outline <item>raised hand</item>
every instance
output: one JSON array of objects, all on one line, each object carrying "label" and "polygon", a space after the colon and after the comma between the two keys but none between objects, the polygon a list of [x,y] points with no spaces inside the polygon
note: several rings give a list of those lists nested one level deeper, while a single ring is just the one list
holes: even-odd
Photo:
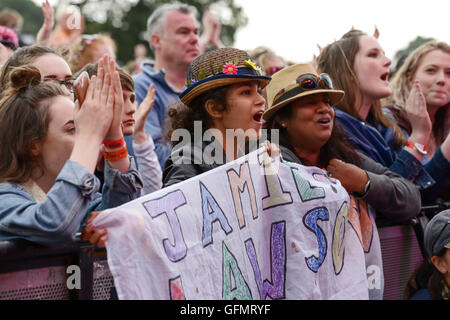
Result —
[{"label": "raised hand", "polygon": [[415,81],[412,87],[405,106],[405,110],[412,127],[412,132],[410,138],[413,141],[425,145],[427,144],[429,139],[432,128],[432,123],[430,119],[429,115],[427,111],[426,101],[421,89],[419,81]]},{"label": "raised hand", "polygon": [[113,116],[114,98],[114,90],[111,84],[111,79],[109,75],[99,77],[98,74],[91,77],[84,101],[82,104],[77,100],[75,104],[74,115],[74,122],[76,130],[75,142],[70,159],[71,160],[79,163],[92,173],[94,172],[97,162],[101,145],[111,125]]},{"label": "raised hand", "polygon": [[149,137],[147,135],[145,131],[145,124],[148,116],[154,105],[155,99],[156,90],[153,84],[151,84],[148,89],[147,94],[137,110],[135,116],[135,121],[134,139],[135,143],[140,144],[144,143]]},{"label": "raised hand", "polygon": [[81,107],[78,101],[76,102],[75,115],[75,123],[77,135],[87,135],[96,140],[103,141],[111,125],[113,114],[114,96],[113,87],[111,83],[111,79],[109,75],[102,76],[96,75],[91,78],[84,101]]},{"label": "raised hand", "polygon": [[[115,68],[115,60],[105,55],[100,60],[98,63],[98,69],[97,76],[106,79],[110,79],[111,83],[111,106],[110,104],[109,109],[111,120],[110,125],[103,140],[116,141],[123,138],[122,125],[122,116],[124,105],[122,86],[121,86],[119,73]],[[126,149],[126,145],[117,149],[104,149],[107,147],[103,147],[103,151],[113,153],[125,150],[125,152],[120,154],[125,156],[118,159],[109,158],[105,157],[112,168],[118,169],[121,173],[126,173],[130,166],[130,161]]]},{"label": "raised hand", "polygon": [[42,26],[38,32],[36,42],[41,45],[48,45],[49,40],[54,26],[54,11],[52,7],[49,3],[48,0],[45,0],[45,1],[42,6],[42,10],[44,18],[44,21]]},{"label": "raised hand", "polygon": [[106,229],[96,229],[95,225],[90,223],[94,220],[94,218],[101,212],[91,212],[88,218],[82,228],[81,240],[84,241],[88,241],[92,244],[96,245],[99,248],[104,248],[106,242],[108,238]]},{"label": "raised hand", "polygon": [[112,113],[113,117],[110,128],[105,138],[105,139],[110,140],[115,140],[123,137],[122,128],[122,116],[124,104],[122,87],[121,86],[119,73],[115,70],[115,60],[105,55],[99,62],[98,66],[98,71],[103,73],[106,77],[107,74],[112,79],[112,83],[114,95],[114,104]]}]

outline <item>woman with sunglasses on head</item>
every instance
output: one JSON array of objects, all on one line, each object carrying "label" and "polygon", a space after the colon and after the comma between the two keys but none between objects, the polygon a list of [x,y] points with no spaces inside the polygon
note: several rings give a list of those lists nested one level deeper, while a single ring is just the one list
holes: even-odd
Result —
[{"label": "woman with sunglasses on head", "polygon": [[[308,64],[300,64],[285,68],[274,75],[267,87],[268,102],[269,106],[263,117],[266,122],[263,126],[268,129],[278,129],[282,160],[309,166],[314,166],[327,169],[329,176],[340,181],[342,185],[354,199],[360,199],[373,207],[377,212],[394,221],[402,221],[412,217],[418,213],[420,208],[420,201],[419,192],[412,183],[391,171],[369,158],[353,150],[351,145],[346,141],[344,133],[334,125],[335,113],[331,106],[340,102],[344,96],[344,91],[334,90],[330,77],[326,74],[318,75],[312,66]],[[377,265],[382,271],[381,251],[376,227],[372,227],[374,234],[371,252],[366,254],[366,266]],[[369,299],[383,299],[383,286],[377,289],[369,290]],[[371,225],[375,226],[374,216],[370,216]]]},{"label": "woman with sunglasses on head", "polygon": [[429,221],[425,228],[425,248],[427,257],[410,278],[405,289],[405,299],[416,300],[450,300],[450,208],[437,214]]},{"label": "woman with sunglasses on head", "polygon": [[431,122],[426,115],[426,106],[424,97],[416,85],[410,100],[411,105],[406,107],[409,113],[408,117],[412,127],[411,134],[408,138],[394,120],[383,112],[381,99],[390,96],[392,92],[388,82],[390,59],[386,57],[383,50],[375,37],[366,34],[358,30],[350,30],[339,40],[334,42],[323,49],[317,60],[319,71],[328,73],[333,79],[337,88],[346,91],[345,98],[335,106],[337,123],[345,130],[356,149],[393,171],[412,181],[420,187],[423,201],[433,201],[442,190],[450,176],[450,154],[442,148],[436,152],[431,160],[423,165],[424,156],[427,152],[424,147],[427,143],[431,130]]},{"label": "woman with sunglasses on head", "polygon": [[[265,100],[261,93],[261,89],[266,86],[270,78],[262,75],[257,67],[245,51],[232,48],[223,48],[210,51],[196,58],[190,65],[187,76],[188,86],[180,96],[182,104],[175,108],[169,109],[170,127],[167,136],[174,146],[171,154],[165,164],[163,172],[163,185],[168,186],[195,176],[238,158],[245,145],[239,145],[239,139],[243,143],[259,138],[262,121],[262,115],[265,109]],[[268,144],[268,151],[274,158],[277,154],[278,150]],[[227,140],[227,130],[238,136]],[[184,141],[185,134],[189,135],[188,141]],[[206,139],[207,141],[203,140],[207,133],[211,133]],[[219,152],[213,155],[211,149]],[[204,152],[207,148],[210,152]]]},{"label": "woman with sunglasses on head", "polygon": [[[73,241],[83,221],[91,211],[101,210],[117,206],[139,197],[142,182],[133,162],[127,155],[112,159],[114,150],[106,147],[106,141],[115,141],[122,137],[120,114],[123,107],[118,96],[120,83],[117,73],[104,72],[104,67],[99,68],[99,72],[89,84],[83,104],[74,104],[73,100],[59,84],[41,82],[42,76],[37,68],[30,66],[15,67],[9,74],[8,86],[2,96],[0,105],[0,241],[20,238],[46,245],[63,245]],[[105,168],[105,183],[101,194],[97,192],[99,187],[99,181],[93,174],[101,147],[110,158]],[[90,230],[88,239],[102,247],[107,238],[104,230]]]}]

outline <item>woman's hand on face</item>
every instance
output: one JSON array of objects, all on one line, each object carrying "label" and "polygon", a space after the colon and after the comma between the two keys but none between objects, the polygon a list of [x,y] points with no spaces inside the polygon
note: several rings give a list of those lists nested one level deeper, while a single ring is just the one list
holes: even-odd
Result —
[{"label": "woman's hand on face", "polygon": [[428,141],[432,128],[432,124],[427,110],[426,101],[421,89],[419,81],[415,81],[413,85],[405,105],[405,110],[412,127],[412,132],[410,137],[412,141],[422,144],[426,145]]},{"label": "woman's hand on face", "polygon": [[354,192],[362,194],[363,193],[368,180],[368,177],[365,171],[358,167],[352,164],[344,162],[338,159],[331,159],[327,167],[328,175],[333,178],[338,179],[346,190],[346,191],[350,193]]},{"label": "woman's hand on face", "polygon": [[145,142],[148,138],[148,137],[145,131],[145,126],[147,118],[154,105],[155,100],[156,90],[153,84],[151,84],[148,89],[147,95],[142,102],[136,112],[135,118],[136,122],[135,123],[134,140],[137,144],[141,144]]},{"label": "woman's hand on face", "polygon": [[81,240],[84,241],[88,241],[92,244],[96,245],[99,248],[104,248],[105,246],[106,241],[108,240],[107,233],[106,229],[101,229],[97,230],[95,225],[91,224],[92,225],[89,225],[100,212],[91,212],[90,215],[86,221],[84,226],[82,228]]}]

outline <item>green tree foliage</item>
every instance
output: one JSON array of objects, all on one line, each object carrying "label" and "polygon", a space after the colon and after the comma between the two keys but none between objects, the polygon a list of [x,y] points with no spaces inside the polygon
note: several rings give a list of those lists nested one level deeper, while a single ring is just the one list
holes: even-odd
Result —
[{"label": "green tree foliage", "polygon": [[424,38],[420,36],[417,36],[415,39],[410,42],[409,43],[407,47],[396,52],[395,57],[396,58],[398,59],[404,56],[405,55],[407,55],[415,49],[422,45],[423,44],[429,41],[434,40],[433,38]]},{"label": "green tree foliage", "polygon": [[[85,34],[108,33],[116,42],[118,50],[117,55],[119,63],[124,64],[134,58],[134,46],[139,43],[143,43],[147,47],[150,57],[152,53],[149,49],[147,40],[145,36],[146,22],[151,13],[159,6],[169,1],[166,0],[59,0],[58,4],[55,9],[56,14],[59,5],[71,4],[79,6],[86,20]],[[209,11],[219,17],[222,23],[221,41],[228,46],[232,45],[236,31],[247,24],[247,19],[242,8],[236,5],[233,0],[180,0],[185,3],[195,6],[199,13],[198,18],[200,22],[204,12]],[[6,7],[16,10],[24,17],[24,24],[22,33],[26,33],[35,36],[42,24],[43,18],[41,7],[37,5],[40,1],[24,0],[0,0],[0,10]]]},{"label": "green tree foliage", "polygon": [[43,22],[43,16],[41,8],[32,1],[30,0],[0,0],[0,10],[3,10],[5,8],[9,8],[14,10],[18,12],[22,15],[24,21],[22,31],[23,34],[31,34],[35,36]]},{"label": "green tree foliage", "polygon": [[399,50],[395,53],[394,60],[396,61],[395,66],[395,70],[398,70],[404,62],[407,56],[414,50],[423,44],[429,41],[434,40],[433,38],[424,38],[420,36],[417,36],[414,40],[410,41],[407,47],[403,49]]},{"label": "green tree foliage", "polygon": [[[150,57],[152,53],[149,49],[148,44],[148,40],[145,35],[146,25],[147,19],[156,8],[161,5],[168,2],[167,0],[131,0],[127,1],[119,0],[82,0],[77,2],[73,1],[71,3],[79,5],[86,20],[86,28],[85,33],[91,34],[100,32],[107,33],[116,41],[118,49],[117,55],[120,62],[124,64],[128,61],[133,59],[134,53],[134,46],[139,43],[143,43],[147,47]],[[236,5],[233,0],[185,0],[181,2],[192,5],[197,8],[199,14],[198,18],[200,22],[204,12],[209,11],[219,17],[222,23],[222,28],[221,39],[224,44],[230,46],[234,41],[234,36],[236,31],[247,24],[247,20],[242,8]]]}]

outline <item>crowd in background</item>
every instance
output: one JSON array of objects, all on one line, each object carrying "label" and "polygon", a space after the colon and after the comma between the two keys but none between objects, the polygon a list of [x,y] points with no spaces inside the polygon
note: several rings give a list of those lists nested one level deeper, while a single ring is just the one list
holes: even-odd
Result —
[{"label": "crowd in background", "polygon": [[[239,157],[240,146],[227,147],[224,137],[227,129],[253,130],[258,133],[263,128],[279,130],[280,138],[275,145],[269,136],[266,146],[270,156],[303,165],[324,168],[329,176],[339,180],[349,194],[373,207],[376,213],[372,218],[378,227],[408,221],[419,214],[421,206],[448,203],[450,194],[450,45],[434,39],[414,49],[394,68],[378,40],[378,30],[372,35],[353,29],[334,42],[320,48],[320,54],[308,62],[299,64],[282,58],[268,46],[253,48],[226,48],[220,40],[221,22],[209,12],[202,17],[203,30],[201,34],[196,10],[190,6],[178,3],[165,4],[148,15],[147,40],[155,58],[149,59],[146,47],[139,43],[134,49],[135,59],[121,66],[116,63],[117,44],[108,34],[84,34],[84,18],[76,7],[69,7],[56,16],[47,0],[42,7],[44,22],[33,45],[26,46],[19,42],[23,20],[15,10],[3,9],[0,16],[0,241],[21,238],[45,245],[58,245],[75,240],[76,231],[82,231],[82,239],[103,247],[108,239],[106,230],[98,230],[90,223],[101,210],[116,206],[210,170]],[[405,298],[422,299],[448,299],[450,295],[450,216],[448,210],[429,216],[424,238],[425,256],[423,264],[408,282]],[[213,128],[224,134],[215,136],[211,141],[225,151],[221,160],[211,163],[196,163],[190,156],[209,147],[203,140],[182,145],[170,138],[176,129],[185,129],[194,134],[194,121],[201,121],[204,131]],[[382,258],[378,243],[366,262],[382,266]],[[369,292],[370,299],[382,299],[382,292]]]}]

